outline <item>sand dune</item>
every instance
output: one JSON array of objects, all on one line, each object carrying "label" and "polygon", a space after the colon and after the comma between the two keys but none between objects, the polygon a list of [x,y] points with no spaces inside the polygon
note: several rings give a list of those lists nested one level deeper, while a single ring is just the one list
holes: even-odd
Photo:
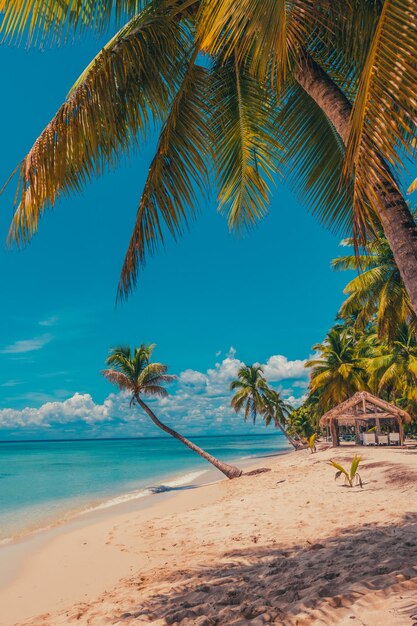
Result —
[{"label": "sand dune", "polygon": [[[20,623],[32,626],[91,625],[175,624],[200,626],[257,624],[352,626],[411,626],[417,623],[417,452],[413,450],[365,449],[361,472],[365,487],[349,489],[334,480],[334,471],[326,462],[332,457],[346,463],[355,451],[352,447],[335,450],[322,450],[313,456],[305,451],[263,460],[262,465],[272,468],[269,472],[186,491],[146,512],[134,512],[107,519],[101,529],[103,544],[96,550],[112,549],[128,555],[123,579],[111,586],[105,581],[101,593],[78,596],[86,601],[73,603],[79,583],[73,569],[71,601],[62,609],[65,590],[60,589],[60,605],[56,600],[57,589],[51,590],[48,612]],[[19,579],[0,596],[1,603],[16,603],[16,593],[22,594],[35,572],[29,566]],[[80,531],[87,543],[95,532],[95,524],[90,524]],[[74,567],[82,568],[86,558],[81,549],[74,556]],[[68,540],[63,527],[60,542]],[[99,583],[101,572],[97,567],[96,575]]]}]

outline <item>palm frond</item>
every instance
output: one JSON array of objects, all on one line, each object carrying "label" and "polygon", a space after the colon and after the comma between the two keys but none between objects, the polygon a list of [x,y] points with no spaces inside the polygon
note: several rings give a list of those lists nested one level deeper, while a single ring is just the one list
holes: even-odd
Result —
[{"label": "palm frond", "polygon": [[203,48],[213,55],[222,55],[224,59],[235,58],[240,65],[250,57],[250,69],[262,83],[269,78],[279,91],[286,80],[287,74],[301,47],[305,44],[311,30],[316,27],[318,18],[312,0],[247,0],[242,0],[238,3],[233,0],[206,0],[202,2],[198,19],[199,23],[198,35]]},{"label": "palm frond", "polygon": [[350,188],[341,188],[340,183],[344,154],[344,146],[339,136],[322,110],[300,85],[296,84],[290,88],[279,112],[276,124],[282,134],[286,148],[282,161],[282,170],[286,181],[302,201],[306,203],[320,221],[331,226],[335,231],[350,230],[352,222],[352,196]]},{"label": "palm frond", "polygon": [[122,18],[127,20],[132,17],[146,4],[145,0],[0,0],[0,33],[5,41],[19,43],[26,38],[28,44],[39,44],[59,42],[67,37],[70,33],[74,34],[88,29],[100,32],[109,26],[110,22],[120,23]]},{"label": "palm frond", "polygon": [[417,101],[415,97],[415,86],[417,82],[417,66],[415,62],[415,52],[417,44],[417,24],[415,10],[415,3],[409,0],[384,0],[378,23],[362,74],[352,113],[350,133],[348,139],[344,169],[345,181],[354,176],[354,205],[357,223],[365,224],[367,217],[361,209],[368,203],[377,213],[381,208],[381,194],[393,188],[399,188],[396,180],[404,165],[404,158],[411,155],[413,150],[412,145],[417,133]]},{"label": "palm frond", "polygon": [[206,161],[209,144],[207,133],[209,108],[208,99],[208,86],[209,74],[208,70],[195,64],[196,49],[174,99],[160,135],[156,153],[151,164],[139,206],[136,221],[122,269],[118,291],[119,297],[126,297],[136,283],[139,268],[144,265],[147,253],[153,254],[159,243],[164,243],[164,227],[175,240],[194,216],[197,208],[197,192],[202,192],[207,186],[207,176]]},{"label": "palm frond", "polygon": [[171,91],[175,89],[179,63],[188,49],[188,31],[174,17],[149,10],[145,10],[129,22],[98,55],[83,78],[42,133],[21,164],[17,194],[18,204],[11,228],[10,239],[26,242],[37,229],[40,215],[48,208],[54,206],[59,196],[80,190],[94,176],[115,165],[120,154],[131,146],[139,135],[143,135],[148,129],[150,118],[160,116],[167,108]]},{"label": "palm frond", "polygon": [[354,99],[360,77],[378,21],[379,14],[384,0],[350,0],[342,5],[334,0],[316,0],[314,4],[318,17],[315,32],[308,44],[309,52],[336,84],[346,95],[350,99]]},{"label": "palm frond", "polygon": [[129,377],[122,373],[122,372],[110,369],[102,370],[102,374],[107,380],[113,384],[117,385],[121,390],[125,390],[133,392],[134,390],[134,386],[132,382]]},{"label": "palm frond", "polygon": [[354,255],[353,254],[348,256],[338,257],[331,261],[331,267],[336,271],[344,271],[349,270],[364,271],[374,267],[376,262],[374,258],[370,255],[360,255],[362,254]]},{"label": "palm frond", "polygon": [[408,189],[408,193],[410,194],[417,190],[417,177],[411,184]]},{"label": "palm frond", "polygon": [[140,389],[140,393],[147,396],[158,397],[164,398],[168,396],[168,393],[166,389],[159,385],[156,384],[152,385],[147,385],[144,387]]},{"label": "palm frond", "polygon": [[282,148],[276,137],[276,129],[274,125],[274,98],[270,90],[251,76],[247,67],[240,65],[234,57],[223,65],[217,65],[214,69],[212,104],[214,166],[219,190],[219,210],[227,216],[229,227],[238,231],[244,228],[249,228],[266,213],[269,197],[268,183],[272,182],[278,167],[279,157]]},{"label": "palm frond", "polygon": [[112,349],[106,359],[106,364],[111,366],[119,371],[128,378],[132,381],[134,381],[136,377],[135,367],[133,362],[131,356],[130,348],[126,346],[119,346]]}]

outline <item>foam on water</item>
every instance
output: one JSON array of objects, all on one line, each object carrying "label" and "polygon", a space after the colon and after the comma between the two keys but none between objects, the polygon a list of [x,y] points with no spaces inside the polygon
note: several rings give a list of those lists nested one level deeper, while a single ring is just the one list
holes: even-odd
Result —
[{"label": "foam on water", "polygon": [[167,482],[162,485],[151,487],[136,491],[125,493],[87,509],[83,512],[88,512],[110,508],[130,501],[157,494],[174,490],[175,488],[187,485],[193,482],[209,471],[207,470],[201,470],[203,471],[192,472],[181,476],[176,479]]}]

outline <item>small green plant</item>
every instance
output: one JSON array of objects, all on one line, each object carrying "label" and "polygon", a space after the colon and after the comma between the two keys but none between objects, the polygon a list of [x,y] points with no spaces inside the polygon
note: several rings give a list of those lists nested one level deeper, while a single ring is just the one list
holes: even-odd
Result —
[{"label": "small green plant", "polygon": [[345,484],[350,487],[352,487],[356,484],[363,488],[363,484],[360,476],[357,470],[362,459],[362,456],[358,455],[355,455],[352,460],[351,464],[350,471],[347,471],[343,466],[338,463],[334,461],[330,461],[330,465],[336,469],[335,480],[339,478],[342,474],[345,478]]},{"label": "small green plant", "polygon": [[315,444],[317,436],[317,433],[313,433],[307,440],[307,444],[309,449],[311,453],[315,453],[316,451],[316,446]]}]

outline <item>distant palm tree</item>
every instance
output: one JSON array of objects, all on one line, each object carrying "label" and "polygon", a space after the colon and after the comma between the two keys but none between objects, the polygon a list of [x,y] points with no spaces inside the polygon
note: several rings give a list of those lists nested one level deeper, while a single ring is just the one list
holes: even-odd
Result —
[{"label": "distant palm tree", "polygon": [[321,411],[326,411],[348,398],[357,391],[366,388],[366,372],[362,365],[361,359],[356,354],[355,338],[351,330],[338,327],[334,327],[328,333],[323,343],[314,345],[314,349],[320,354],[315,358],[307,361],[306,366],[312,368],[310,384],[311,393],[317,393],[319,407]]},{"label": "distant palm tree", "polygon": [[292,407],[282,399],[281,394],[275,390],[269,387],[264,393],[264,405],[263,414],[266,426],[272,423],[278,428],[279,428],[292,446],[297,449],[305,445],[301,442],[296,440],[287,432],[286,425],[287,419],[292,410]]},{"label": "distant palm tree", "polygon": [[262,367],[258,365],[249,366],[245,365],[239,369],[236,380],[232,381],[229,389],[237,391],[231,401],[231,405],[237,414],[244,408],[244,418],[246,422],[249,417],[255,422],[258,414],[262,416],[267,426],[272,422],[280,429],[291,444],[297,449],[298,445],[288,434],[285,429],[285,418],[289,411],[289,407],[282,399],[279,393],[270,388],[264,376]]},{"label": "distant palm tree", "polygon": [[[352,254],[336,258],[332,262],[332,267],[337,270],[354,270],[360,273],[348,283],[344,290],[348,297],[340,309],[339,316],[345,319],[355,316],[355,326],[361,330],[372,321],[375,316],[379,337],[391,341],[400,325],[407,321],[416,324],[416,319],[392,252],[384,235],[381,231],[378,237],[368,243],[363,254]],[[341,245],[353,246],[353,239],[345,239]]]},{"label": "distant palm tree", "polygon": [[202,449],[159,420],[148,405],[144,402],[143,397],[166,397],[168,393],[163,384],[174,381],[176,377],[167,374],[167,366],[160,363],[151,363],[150,361],[155,344],[147,345],[141,344],[139,348],[134,349],[133,354],[129,347],[120,346],[111,350],[105,362],[113,368],[101,371],[107,380],[116,385],[122,390],[130,394],[130,406],[136,404],[142,408],[156,426],[182,443],[212,464],[230,479],[241,476],[242,472],[239,468],[224,463]]},{"label": "distant palm tree", "polygon": [[244,408],[244,418],[246,422],[249,417],[255,422],[258,414],[264,414],[265,404],[265,394],[268,390],[268,384],[263,375],[263,370],[261,366],[257,365],[250,366],[246,365],[239,369],[237,375],[237,379],[232,381],[230,385],[230,389],[236,392],[231,401],[232,408],[238,413]]}]

